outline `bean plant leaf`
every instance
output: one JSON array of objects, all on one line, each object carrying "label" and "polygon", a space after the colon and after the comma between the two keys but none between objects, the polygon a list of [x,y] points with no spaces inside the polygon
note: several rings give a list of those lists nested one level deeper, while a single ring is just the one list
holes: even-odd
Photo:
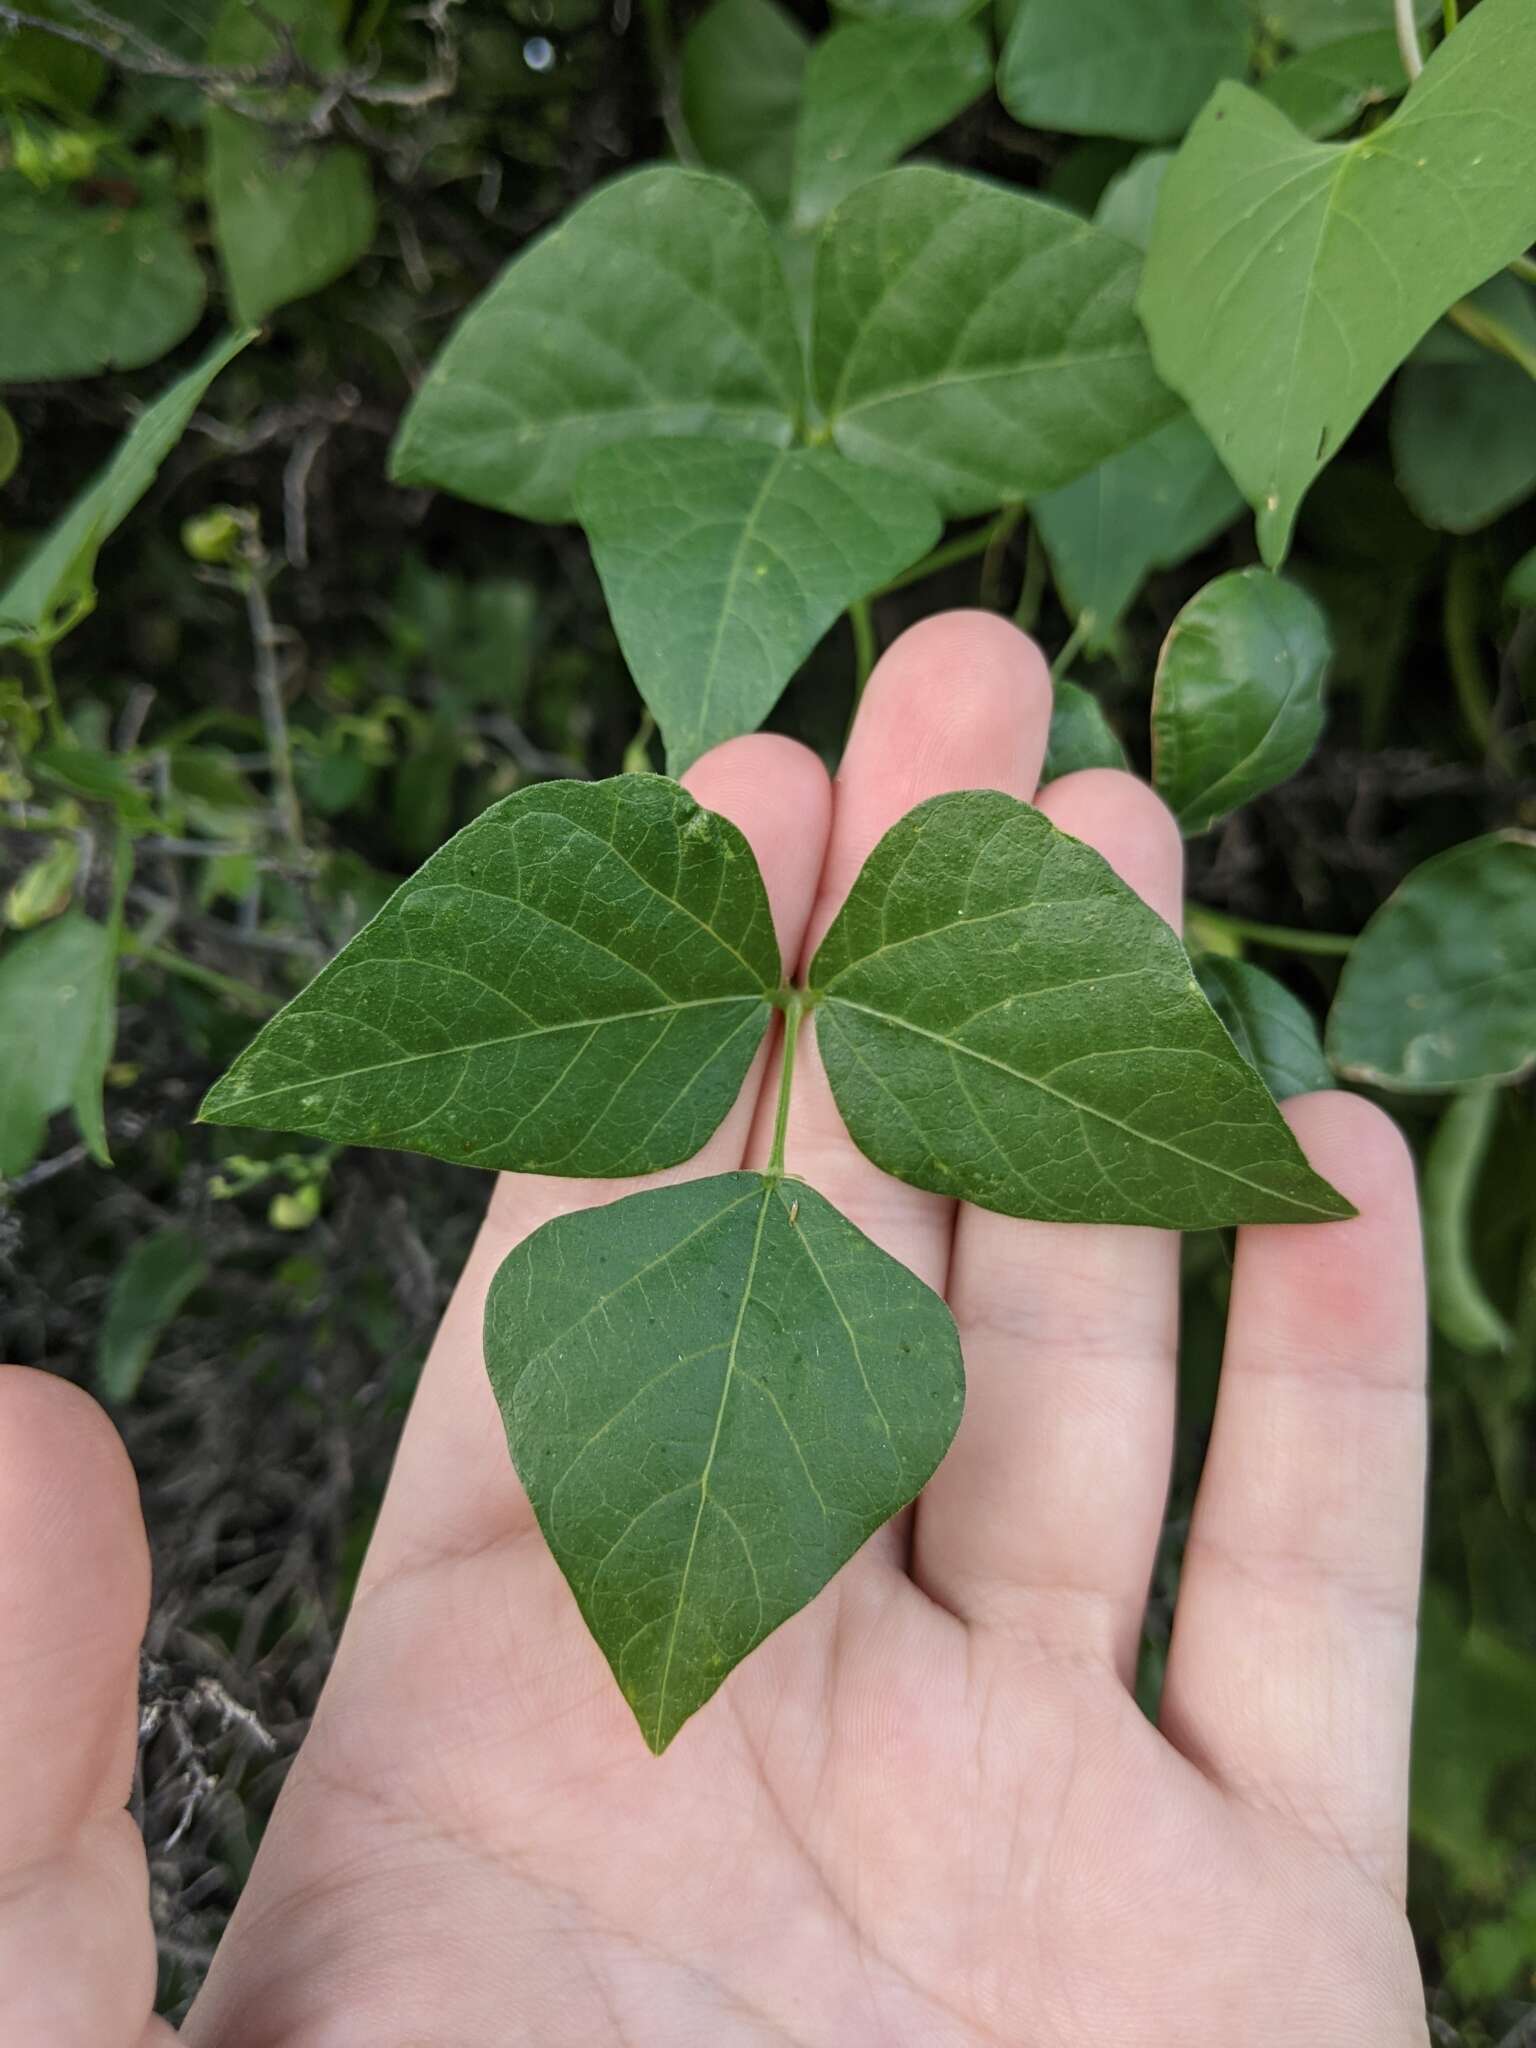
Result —
[{"label": "bean plant leaf", "polygon": [[771,215],[783,215],[789,204],[795,137],[810,40],[798,21],[776,0],[716,0],[691,27],[682,49],[681,104],[688,131],[704,163],[746,184]]},{"label": "bean plant leaf", "polygon": [[1108,179],[1092,212],[1098,226],[1125,239],[1144,252],[1149,248],[1162,185],[1177,152],[1170,149],[1150,149],[1140,152],[1131,163]]},{"label": "bean plant leaf", "polygon": [[0,645],[50,644],[88,613],[94,602],[94,572],[98,551],[147,491],[163,461],[182,436],[196,408],[219,373],[255,336],[249,332],[225,335],[197,365],[146,408],[103,471],[71,505],[0,592]]},{"label": "bean plant leaf", "polygon": [[1334,1077],[1323,1052],[1318,1025],[1307,1007],[1280,982],[1248,961],[1203,953],[1193,963],[1200,985],[1243,1056],[1258,1070],[1276,1100],[1335,1087]]},{"label": "bean plant leaf", "polygon": [[768,224],[748,194],[725,179],[665,166],[632,174],[601,188],[516,259],[470,311],[441,350],[396,439],[391,466],[398,482],[435,484],[469,499],[536,520],[570,520],[576,472],[597,449],[636,438],[702,435],[788,445],[802,409],[803,370],[788,294]]},{"label": "bean plant leaf", "polygon": [[[1314,49],[1380,27],[1383,10],[1380,0],[1260,0],[1257,9],[1266,32],[1300,50]],[[1422,27],[1440,17],[1443,0],[1413,0],[1416,17]]]},{"label": "bean plant leaf", "polygon": [[96,1350],[96,1381],[104,1398],[119,1402],[132,1400],[164,1331],[208,1272],[208,1259],[196,1239],[186,1230],[172,1228],[155,1233],[135,1244],[113,1276]]},{"label": "bean plant leaf", "polygon": [[1047,751],[1041,774],[1042,784],[1088,768],[1126,769],[1129,765],[1125,750],[1105,716],[1096,698],[1085,688],[1064,677],[1054,682],[1054,699]]},{"label": "bean plant leaf", "polygon": [[23,1172],[40,1150],[50,1116],[69,1107],[98,1163],[109,1164],[101,1108],[102,1077],[111,1051],[110,1025],[115,977],[115,945],[109,928],[73,910],[7,944],[0,954],[0,1180]]},{"label": "bean plant leaf", "polygon": [[1527,118],[1536,93],[1536,17],[1525,0],[1484,0],[1436,52],[1395,115],[1348,144],[1313,143],[1256,93],[1223,84],[1195,126],[1165,180],[1140,303],[1160,371],[1190,404],[1258,514],[1260,549],[1272,567],[1284,559],[1303,495],[1391,374],[1444,311],[1522,252],[1536,235],[1536,125]]},{"label": "bean plant leaf", "polygon": [[575,495],[626,660],[666,742],[669,772],[679,774],[710,746],[758,727],[799,665],[847,607],[927,553],[942,530],[938,509],[920,486],[856,465],[829,451],[779,450],[749,443],[696,439],[626,443],[600,453],[582,470]]},{"label": "bean plant leaf", "polygon": [[15,173],[0,178],[0,383],[84,377],[150,363],[183,339],[198,322],[205,300],[205,280],[168,191],[150,177],[129,204],[89,203],[80,186],[60,186],[37,192]]},{"label": "bean plant leaf", "polygon": [[957,1332],[944,1302],[806,1185],[741,1171],[633,1195],[608,1207],[562,1216],[533,1234],[503,1263],[489,1292],[485,1358],[514,1460],[548,1542],[653,1751],[660,1752],[742,1659],[817,1593],[874,1532],[919,1492],[948,1448],[963,1409],[963,1376]]},{"label": "bean plant leaf", "polygon": [[[275,124],[210,103],[205,116],[209,150],[208,195],[217,245],[235,315],[242,324],[257,325],[279,306],[312,294],[352,268],[372,243],[377,218],[368,158],[356,147],[331,141],[298,145]],[[230,67],[269,65],[281,49],[273,27],[280,24],[292,31],[299,55],[320,75],[339,68],[344,56],[332,16],[310,0],[228,0],[209,44],[210,62]],[[291,112],[296,120],[308,113],[314,90],[297,87]]]},{"label": "bean plant leaf", "polygon": [[970,21],[920,20],[852,23],[835,28],[815,44],[805,75],[804,98],[794,151],[794,223],[802,229],[812,226],[862,182],[880,172],[956,116],[988,87],[991,71],[990,47],[983,32]]},{"label": "bean plant leaf", "polygon": [[852,459],[907,473],[927,486],[950,514],[977,513],[1054,489],[1156,428],[1177,409],[1177,401],[1155,376],[1132,308],[1139,258],[1124,242],[1046,202],[957,173],[913,165],[876,177],[832,212],[824,226],[816,264],[813,375],[817,398],[838,448]]},{"label": "bean plant leaf", "polygon": [[1064,605],[1087,630],[1088,651],[1103,647],[1151,571],[1173,566],[1206,546],[1241,514],[1244,503],[1203,431],[1188,413],[1180,413],[1158,430],[1072,482],[1035,500],[1030,508]]},{"label": "bean plant leaf", "polygon": [[1221,576],[1201,590],[1178,615],[1160,652],[1151,710],[1153,783],[1189,835],[1206,831],[1224,815],[1296,773],[1315,747],[1324,723],[1323,687],[1332,650],[1327,620],[1317,603],[1298,587],[1259,568]]},{"label": "bean plant leaf", "polygon": [[1396,36],[1391,28],[1376,28],[1299,54],[1271,70],[1260,88],[1261,94],[1306,135],[1320,139],[1335,135],[1352,126],[1367,108],[1383,105],[1402,96],[1408,85]]},{"label": "bean plant leaf", "polygon": [[766,1027],[782,970],[762,879],[739,831],[661,777],[622,776],[602,783],[548,782],[503,799],[444,845],[291,1004],[267,1024],[203,1102],[201,1119],[414,1151],[478,1166],[585,1176],[629,1176],[677,1163],[696,1152],[733,1103]]},{"label": "bean plant leaf", "polygon": [[1536,1065],[1536,835],[1511,830],[1468,841],[1428,860],[1413,871],[1368,923],[1347,960],[1327,1025],[1327,1052],[1337,1072],[1400,1093],[1438,1092],[1518,1079]]},{"label": "bean plant leaf", "polygon": [[837,1104],[857,1144],[878,1166],[911,1184],[1022,1217],[1195,1229],[1251,1221],[1317,1221],[1354,1213],[1309,1167],[1269,1094],[1212,1011],[1173,932],[1094,851],[1057,830],[1043,815],[999,792],[970,792],[930,800],[896,824],[876,847],[811,965],[819,1047]]},{"label": "bean plant leaf", "polygon": [[[1428,336],[1397,378],[1392,395],[1391,442],[1396,480],[1405,498],[1427,526],[1458,533],[1474,532],[1530,496],[1536,489],[1536,380],[1515,363],[1495,356],[1470,336],[1444,322]],[[1536,302],[1528,288],[1506,272],[1472,297],[1471,309],[1498,322],[1536,357]]]},{"label": "bean plant leaf", "polygon": [[1248,0],[1065,0],[1019,0],[998,71],[998,93],[1008,111],[1025,126],[1154,142],[1181,135],[1219,81],[1244,74],[1252,34]]}]

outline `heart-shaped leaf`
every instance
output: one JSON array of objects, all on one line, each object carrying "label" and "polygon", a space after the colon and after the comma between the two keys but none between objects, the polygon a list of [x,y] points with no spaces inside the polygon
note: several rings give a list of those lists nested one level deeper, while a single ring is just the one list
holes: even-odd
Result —
[{"label": "heart-shaped leaf", "polygon": [[1247,0],[1111,0],[1019,0],[1004,49],[997,80],[999,97],[1015,119],[1030,127],[1157,142],[1181,135],[1218,81],[1243,75],[1253,34]]},{"label": "heart-shaped leaf", "polygon": [[1162,647],[1152,700],[1153,783],[1190,835],[1203,832],[1229,812],[1293,775],[1311,754],[1324,724],[1323,686],[1332,652],[1326,616],[1303,590],[1261,569],[1249,569],[1220,577],[1201,590],[1179,613]]},{"label": "heart-shaped leaf", "polygon": [[0,593],[0,644],[50,644],[88,612],[94,600],[94,569],[100,548],[143,496],[167,454],[178,442],[199,403],[220,371],[254,338],[250,332],[223,337],[201,361],[143,412],[104,470],[71,505]]},{"label": "heart-shaped leaf", "polygon": [[882,171],[961,112],[987,88],[991,71],[990,47],[982,31],[969,21],[919,20],[844,24],[816,43],[805,74],[804,97],[794,154],[794,223],[799,229],[810,227],[866,179]]},{"label": "heart-shaped leaf", "polygon": [[906,480],[857,466],[830,451],[776,450],[759,445],[700,439],[632,442],[601,452],[581,471],[576,498],[626,660],[666,742],[669,771],[678,775],[711,745],[760,725],[800,663],[845,609],[921,557],[938,537],[942,522],[930,496]]},{"label": "heart-shaped leaf", "polygon": [[1179,408],[1153,371],[1132,306],[1140,257],[1122,241],[1048,203],[955,173],[915,165],[887,173],[864,186],[827,217],[816,257],[813,367],[816,394],[838,448],[852,459],[903,472],[926,484],[949,514],[977,513],[1054,489],[1156,428]]},{"label": "heart-shaped leaf", "polygon": [[922,1488],[948,1447],[962,1413],[963,1379],[958,1333],[943,1301],[806,1186],[743,1171],[633,1195],[607,1207],[559,1217],[522,1242],[498,1271],[487,1302],[485,1355],[514,1460],[549,1544],[652,1749],[659,1753],[742,1659],[817,1593],[864,1542]]},{"label": "heart-shaped leaf", "polygon": [[1438,1092],[1519,1078],[1536,1067],[1536,835],[1509,830],[1466,842],[1418,866],[1371,919],[1348,958],[1328,1021],[1326,1046],[1334,1068],[1348,1077],[1399,1092]]},{"label": "heart-shaped leaf", "polygon": [[691,27],[682,49],[681,104],[688,131],[704,163],[745,183],[771,215],[783,215],[789,204],[795,136],[810,40],[800,23],[775,0],[716,0]]},{"label": "heart-shaped leaf", "polygon": [[803,370],[788,295],[768,224],[746,192],[722,178],[668,167],[637,172],[598,190],[516,260],[465,317],[441,351],[396,437],[391,469],[398,482],[435,484],[472,500],[537,520],[571,519],[575,474],[597,449],[640,437],[702,435],[788,445],[802,409]]},{"label": "heart-shaped leaf", "polygon": [[1196,1229],[1247,1221],[1309,1222],[1352,1214],[1349,1204],[1310,1170],[1271,1097],[1209,1007],[1175,933],[1092,850],[1057,830],[1042,814],[998,792],[971,792],[931,799],[893,827],[874,850],[811,965],[819,1045],[837,1105],[859,1147],[883,1169],[914,1185],[1023,1217]]},{"label": "heart-shaped leaf", "polygon": [[1206,996],[1245,1058],[1257,1069],[1276,1100],[1334,1087],[1334,1078],[1323,1053],[1318,1026],[1308,1008],[1279,981],[1247,961],[1205,953],[1195,961],[1195,971]]},{"label": "heart-shaped leaf", "polygon": [[677,1163],[695,1153],[733,1104],[766,1027],[781,968],[765,891],[751,850],[736,828],[660,777],[628,776],[598,783],[557,782],[529,788],[493,806],[437,852],[295,1000],[265,1027],[203,1102],[202,1119],[415,1151],[479,1166],[586,1176],[629,1176]]},{"label": "heart-shaped leaf", "polygon": [[1126,769],[1129,765],[1124,749],[1090,691],[1063,677],[1054,682],[1054,698],[1047,751],[1041,774],[1042,784],[1087,768]]},{"label": "heart-shaped leaf", "polygon": [[90,204],[77,186],[38,192],[14,172],[0,179],[0,383],[46,378],[76,378],[150,363],[176,344],[196,325],[205,303],[204,277],[169,194],[150,183],[127,204]]},{"label": "heart-shaped leaf", "polygon": [[1314,143],[1256,93],[1223,84],[1196,124],[1166,177],[1140,302],[1159,370],[1189,403],[1257,512],[1261,549],[1271,566],[1284,560],[1301,499],[1390,375],[1444,310],[1524,251],[1536,234],[1536,15],[1525,0],[1484,0],[1436,52],[1393,118],[1349,144]]}]

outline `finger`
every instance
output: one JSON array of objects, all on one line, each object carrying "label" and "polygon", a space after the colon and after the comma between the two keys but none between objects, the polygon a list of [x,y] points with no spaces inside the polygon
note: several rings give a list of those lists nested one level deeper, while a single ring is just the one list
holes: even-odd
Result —
[{"label": "finger", "polygon": [[155,1985],[155,1956],[143,1846],[126,1811],[136,1747],[138,1649],[148,1605],[149,1561],[133,1475],[118,1437],[102,1411],[80,1391],[47,1373],[0,1368],[0,1786],[0,2042],[47,2042],[50,2048],[122,2048],[139,2041],[148,2023]]},{"label": "finger", "polygon": [[[955,612],[930,619],[902,635],[879,662],[868,684],[836,783],[830,844],[805,950],[806,966],[879,838],[912,808],[935,795],[973,788],[999,789],[1024,799],[1033,794],[1046,744],[1050,712],[1049,676],[1038,648],[1010,623],[989,612]],[[786,1163],[886,1250],[936,1289],[943,1289],[948,1267],[954,1203],[898,1182],[863,1157],[849,1137],[817,1055],[813,1027],[801,1031],[788,1124]],[[763,1162],[771,1149],[774,1103],[761,1099],[751,1157]]]},{"label": "finger", "polygon": [[[1130,1683],[1164,1508],[1173,1441],[1178,1295],[1178,1236],[1158,1229],[1021,1222],[966,1206],[958,1219],[949,1291],[967,1357],[968,1405],[955,1445],[921,1500],[914,1542],[913,1574],[934,1597],[974,1623],[1038,1641],[1052,1652],[1109,1659]],[[1169,922],[1177,925],[1182,896],[1182,842],[1175,822],[1153,793],[1129,775],[1095,769],[1064,778],[1041,793],[1040,807],[1059,827],[1091,845]]]},{"label": "finger", "polygon": [[[553,1216],[612,1200],[647,1187],[740,1167],[773,1041],[770,1032],[733,1109],[696,1157],[666,1173],[624,1181],[577,1180],[507,1174],[498,1177],[484,1225],[438,1332],[416,1396],[360,1585],[365,1586],[409,1560],[458,1553],[531,1525],[531,1512],[509,1469],[505,1438],[483,1365],[481,1327],[487,1290],[498,1266],[512,1247]],[[809,750],[787,739],[758,734],[727,743],[699,761],[684,781],[701,804],[732,819],[748,839],[764,878],[784,959],[792,966],[802,946],[827,842],[832,799],[826,771]]]},{"label": "finger", "polygon": [[1419,1232],[1411,1159],[1393,1124],[1364,1100],[1341,1093],[1298,1098],[1285,1111],[1313,1165],[1356,1202],[1359,1217],[1330,1225],[1250,1228],[1240,1235],[1218,1405],[1183,1570],[1161,1711],[1165,1733],[1235,1796],[1314,1832],[1400,1890],[1404,1880],[1409,1740],[1426,1448],[1425,1327]]}]

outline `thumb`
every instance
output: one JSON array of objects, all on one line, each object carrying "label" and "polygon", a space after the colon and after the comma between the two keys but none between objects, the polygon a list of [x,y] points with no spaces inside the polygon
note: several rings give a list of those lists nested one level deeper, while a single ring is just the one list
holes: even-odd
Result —
[{"label": "thumb", "polygon": [[143,1846],[125,1806],[130,1791],[136,1740],[137,1653],[148,1604],[149,1560],[134,1478],[120,1440],[102,1410],[79,1389],[47,1373],[0,1367],[0,1788],[0,2041],[48,2043],[50,2048],[136,2048],[170,2036],[151,2023],[156,1965]]}]

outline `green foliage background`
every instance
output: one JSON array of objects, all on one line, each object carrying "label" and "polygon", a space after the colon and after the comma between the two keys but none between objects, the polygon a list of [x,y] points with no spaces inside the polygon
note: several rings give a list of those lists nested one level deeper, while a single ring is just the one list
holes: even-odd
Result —
[{"label": "green foliage background", "polygon": [[[670,156],[745,180],[767,211],[798,318],[808,303],[814,226],[894,204],[866,183],[906,152],[1046,198],[1122,238],[1112,258],[1178,391],[1132,445],[1068,477],[1032,476],[1025,511],[950,440],[909,487],[963,516],[919,580],[867,538],[854,588],[801,576],[781,667],[743,683],[737,728],[764,716],[836,757],[868,646],[950,602],[1006,608],[1065,657],[1051,767],[1122,758],[1157,776],[1190,832],[1192,932],[1207,993],[1274,1087],[1319,1085],[1323,1017],[1335,1071],[1382,1094],[1424,1159],[1436,1301],[1435,1450],[1415,1789],[1413,1913],[1442,2040],[1483,2048],[1536,2024],[1536,1188],[1531,1005],[1491,1007],[1436,1068],[1411,1070],[1375,1010],[1428,956],[1453,998],[1492,933],[1518,968],[1536,920],[1521,832],[1536,828],[1536,305],[1505,195],[1531,185],[1530,140],[1486,147],[1506,110],[1473,95],[1459,117],[1483,247],[1419,220],[1388,266],[1427,282],[1423,325],[1466,290],[1379,395],[1351,390],[1318,335],[1372,305],[1345,250],[1309,327],[1306,285],[1261,262],[1306,372],[1278,447],[1273,366],[1258,346],[1221,354],[1189,267],[1200,215],[1236,190],[1228,100],[1306,193],[1376,176],[1365,150],[1405,85],[1389,0],[1089,0],[821,8],[759,0],[613,11],[588,0],[280,6],[287,44],[234,0],[124,0],[107,41],[64,0],[22,10],[86,36],[0,27],[0,819],[6,927],[0,946],[0,1350],[83,1377],[114,1403],[145,1481],[160,1570],[147,1667],[143,1791],[169,2012],[194,1986],[321,1680],[419,1358],[484,1186],[431,1163],[189,1126],[195,1101],[250,1035],[450,832],[528,781],[660,762],[651,714],[684,760],[718,733],[666,698],[672,650],[647,641],[647,568],[625,497],[678,443],[611,451],[574,488],[585,525],[541,525],[385,475],[391,437],[448,334],[510,258],[614,172]],[[1210,1234],[1186,1248],[1183,1428],[1175,1498],[1149,1620],[1144,1685],[1153,1698],[1220,1351],[1226,1248]],[[1232,684],[1235,589],[1296,515],[1275,638],[1299,679],[1278,713]],[[135,418],[247,323],[262,337],[181,390],[162,448],[78,503]],[[752,498],[770,467],[791,515],[824,504],[830,447],[769,456],[770,431],[724,466]],[[872,404],[844,431],[835,396],[853,374],[824,333],[811,361],[837,450],[863,462],[887,435]],[[919,172],[905,189],[984,246],[1009,207]],[[1430,861],[1391,926],[1349,946],[1404,879]],[[44,674],[20,642],[78,618]],[[1232,784],[1221,732],[1269,764]],[[1297,231],[1287,217],[1239,241],[1249,255]],[[910,563],[931,539],[921,501],[908,511]],[[569,516],[545,478],[522,513]],[[43,568],[32,544],[75,505]],[[1505,67],[1517,106],[1536,48]],[[1449,929],[1472,964],[1433,952]]]}]

